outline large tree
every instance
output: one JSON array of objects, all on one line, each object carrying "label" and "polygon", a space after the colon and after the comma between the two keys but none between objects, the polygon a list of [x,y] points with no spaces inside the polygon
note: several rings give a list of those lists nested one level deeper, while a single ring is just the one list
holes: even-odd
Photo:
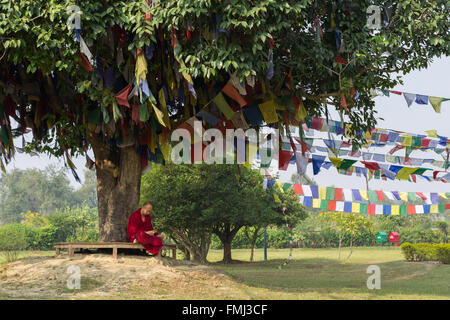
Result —
[{"label": "large tree", "polygon": [[[287,121],[301,120],[305,112],[315,115],[327,114],[327,104],[335,104],[352,126],[354,133],[373,127],[377,121],[370,90],[391,88],[401,80],[390,75],[426,67],[433,58],[449,52],[449,28],[447,0],[356,1],[270,0],[154,0],[105,1],[5,0],[0,2],[0,147],[5,160],[9,161],[14,154],[13,138],[32,130],[34,140],[26,142],[25,151],[35,150],[66,158],[68,165],[73,166],[69,158],[93,149],[97,175],[100,239],[105,240],[125,240],[127,215],[138,207],[141,172],[149,160],[162,162],[167,156],[167,142],[170,132],[204,108],[220,117],[221,113],[211,101],[230,80],[246,98],[243,103],[224,97],[235,111],[271,100],[276,100],[278,118],[271,126],[280,127]],[[366,27],[368,6],[374,4],[385,10],[385,3],[390,3],[386,23],[379,30],[371,31]],[[81,8],[81,30],[68,30],[69,5],[77,5]],[[128,90],[136,86],[140,89],[129,94]],[[355,134],[355,142],[365,139]],[[221,121],[218,128],[225,129]]]}]

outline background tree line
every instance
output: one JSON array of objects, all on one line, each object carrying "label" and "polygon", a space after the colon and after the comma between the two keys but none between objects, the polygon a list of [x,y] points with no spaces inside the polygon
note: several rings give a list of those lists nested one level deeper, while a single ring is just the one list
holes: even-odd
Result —
[{"label": "background tree line", "polygon": [[64,169],[50,165],[43,170],[35,169],[28,169],[24,170],[16,169],[1,174],[0,179],[0,225],[22,221],[23,218],[21,214],[29,211],[34,212],[38,212],[42,216],[47,216],[68,208],[86,206],[90,208],[96,208],[97,204],[96,183],[95,172],[87,170],[84,177],[83,183],[79,189],[72,187]]}]

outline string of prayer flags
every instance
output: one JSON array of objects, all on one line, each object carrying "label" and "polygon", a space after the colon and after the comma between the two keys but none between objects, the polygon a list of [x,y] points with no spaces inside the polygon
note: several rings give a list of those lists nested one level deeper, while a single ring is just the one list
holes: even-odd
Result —
[{"label": "string of prayer flags", "polygon": [[449,210],[450,210],[450,204],[440,204],[410,205],[380,204],[362,203],[348,202],[323,199],[313,199],[312,197],[304,196],[299,197],[300,202],[306,207],[324,210],[351,213],[358,213],[368,215],[393,215],[406,216],[416,214],[442,214]]},{"label": "string of prayer flags", "polygon": [[399,95],[403,95],[404,98],[409,108],[414,101],[416,104],[425,105],[431,104],[436,113],[441,113],[441,106],[442,102],[450,100],[450,98],[437,97],[419,94],[409,93],[400,91],[386,90],[379,90],[383,95],[387,96],[391,93]]},{"label": "string of prayer flags", "polygon": [[290,247],[288,259],[277,267],[280,269],[290,263],[291,259],[292,259],[293,245],[293,232],[289,225],[286,214],[285,213],[285,209],[284,207],[282,212],[286,227],[289,233],[289,249]]},{"label": "string of prayer flags", "polygon": [[288,185],[294,189],[295,193],[301,196],[310,197],[314,199],[343,201],[343,200],[352,202],[355,201],[359,202],[368,200],[371,202],[385,201],[387,199],[394,201],[406,201],[404,202],[421,200],[426,201],[427,204],[439,204],[439,197],[446,200],[450,200],[450,192],[445,193],[427,192],[413,192],[391,191],[356,189],[316,186],[312,185],[292,184],[284,184]]}]

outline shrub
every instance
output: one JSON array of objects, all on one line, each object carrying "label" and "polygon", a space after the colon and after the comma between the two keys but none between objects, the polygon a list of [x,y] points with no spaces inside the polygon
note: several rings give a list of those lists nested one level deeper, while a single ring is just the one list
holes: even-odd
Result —
[{"label": "shrub", "polygon": [[5,257],[7,262],[11,262],[17,260],[17,255],[19,251],[26,249],[27,245],[26,238],[26,232],[24,226],[20,224],[11,224],[0,227],[0,250]]},{"label": "shrub", "polygon": [[415,244],[407,243],[403,243],[401,246],[402,252],[404,255],[406,260],[411,261],[439,261],[445,264],[450,264],[450,244],[437,244],[419,243]]},{"label": "shrub", "polygon": [[415,261],[433,261],[437,260],[436,250],[435,245],[427,243],[419,243],[415,244]]},{"label": "shrub", "polygon": [[404,255],[406,260],[409,261],[414,261],[416,251],[414,245],[408,242],[406,242],[401,244],[401,248],[402,252]]},{"label": "shrub", "polygon": [[436,254],[437,260],[444,264],[450,264],[450,244],[437,244],[436,246],[435,244]]}]

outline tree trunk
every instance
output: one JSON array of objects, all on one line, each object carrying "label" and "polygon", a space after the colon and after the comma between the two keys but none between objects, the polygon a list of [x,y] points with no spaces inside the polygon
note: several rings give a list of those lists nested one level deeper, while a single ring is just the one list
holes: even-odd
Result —
[{"label": "tree trunk", "polygon": [[97,180],[98,213],[99,217],[99,241],[128,241],[126,235],[127,231],[128,219],[131,213],[138,209],[140,196],[141,171],[142,172],[140,156],[132,146],[122,148],[118,148],[118,163],[114,164],[109,158],[110,151],[110,147],[97,137],[90,135],[90,141],[95,157]]},{"label": "tree trunk", "polygon": [[348,256],[346,260],[347,260],[351,257],[352,253],[352,248],[353,236],[352,234],[350,241],[350,251]]},{"label": "tree trunk", "polygon": [[340,258],[341,254],[342,240],[342,236],[340,232],[339,237],[339,246],[338,257],[338,261]]},{"label": "tree trunk", "polygon": [[231,242],[233,241],[227,241],[223,242],[224,249],[223,260],[224,263],[230,263],[232,262],[231,251]]}]

